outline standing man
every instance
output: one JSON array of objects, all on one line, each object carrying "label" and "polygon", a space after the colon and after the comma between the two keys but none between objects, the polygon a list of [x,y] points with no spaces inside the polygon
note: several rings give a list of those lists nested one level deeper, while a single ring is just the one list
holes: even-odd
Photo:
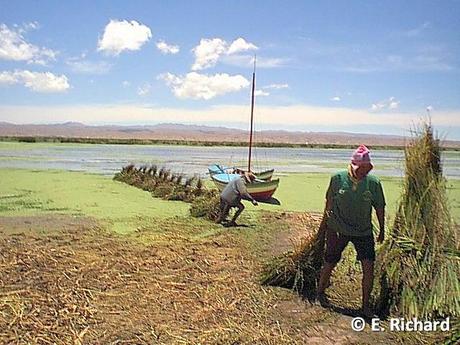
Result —
[{"label": "standing man", "polygon": [[362,314],[366,317],[374,317],[369,302],[371,292],[373,287],[374,273],[375,249],[372,222],[372,207],[376,210],[380,231],[376,242],[383,243],[384,237],[385,199],[381,183],[377,177],[369,174],[373,167],[371,163],[368,147],[360,145],[353,154],[347,170],[341,171],[332,176],[326,195],[326,204],[323,219],[327,227],[325,261],[321,273],[318,288],[318,300],[322,306],[326,307],[330,306],[325,290],[329,284],[331,273],[341,258],[341,254],[349,242],[353,243],[357,253],[357,259],[361,262],[363,274],[362,281]]},{"label": "standing man", "polygon": [[245,198],[251,201],[253,205],[257,206],[258,204],[256,200],[247,192],[246,184],[251,182],[255,180],[255,175],[251,173],[246,172],[238,178],[231,180],[223,190],[220,196],[220,213],[216,223],[220,223],[224,221],[228,215],[231,208],[236,206],[238,209],[232,219],[227,225],[230,226],[236,226],[236,220],[245,208],[241,201],[242,198]]}]

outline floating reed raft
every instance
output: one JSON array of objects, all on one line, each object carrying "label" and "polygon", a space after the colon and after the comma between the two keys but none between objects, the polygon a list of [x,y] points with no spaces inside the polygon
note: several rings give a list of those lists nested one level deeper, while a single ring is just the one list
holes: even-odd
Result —
[{"label": "floating reed raft", "polygon": [[446,191],[446,181],[442,175],[439,141],[434,138],[431,125],[424,124],[405,150],[405,174],[403,191],[394,223],[388,238],[379,251],[376,272],[380,272],[380,293],[376,301],[382,314],[398,314],[407,318],[414,317],[430,319],[450,316],[454,318],[460,316],[460,247],[458,226],[451,220]]}]

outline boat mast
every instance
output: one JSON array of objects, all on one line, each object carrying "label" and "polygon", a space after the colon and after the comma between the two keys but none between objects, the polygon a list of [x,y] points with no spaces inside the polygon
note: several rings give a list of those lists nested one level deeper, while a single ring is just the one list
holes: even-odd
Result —
[{"label": "boat mast", "polygon": [[250,128],[249,147],[248,168],[248,172],[251,172],[251,162],[252,150],[253,130],[253,117],[254,111],[255,91],[255,78],[256,60],[256,56],[254,56],[254,68],[252,78],[252,86],[251,107],[251,113]]}]

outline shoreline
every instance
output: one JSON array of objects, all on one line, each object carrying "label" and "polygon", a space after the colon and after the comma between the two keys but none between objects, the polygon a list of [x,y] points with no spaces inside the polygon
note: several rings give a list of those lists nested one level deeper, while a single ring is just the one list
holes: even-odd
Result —
[{"label": "shoreline", "polygon": [[[247,143],[240,141],[233,142],[231,141],[214,141],[196,140],[174,139],[141,139],[109,138],[75,137],[43,136],[0,136],[0,142],[40,143],[64,143],[87,144],[133,145],[163,145],[186,146],[199,146],[208,147],[212,146],[231,147],[247,147]],[[307,148],[330,149],[353,149],[357,146],[354,144],[336,144],[332,143],[328,144],[318,143],[294,143],[272,142],[254,142],[253,147],[272,148]],[[405,146],[401,145],[372,145],[367,145],[370,149],[385,150],[404,150]],[[441,150],[460,152],[460,147],[444,146]]]}]

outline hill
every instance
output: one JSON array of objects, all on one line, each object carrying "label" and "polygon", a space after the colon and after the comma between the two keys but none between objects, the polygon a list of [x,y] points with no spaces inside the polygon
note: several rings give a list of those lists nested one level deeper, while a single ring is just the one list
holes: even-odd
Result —
[{"label": "hill", "polygon": [[[19,125],[0,121],[0,136],[17,137],[51,137],[84,138],[124,139],[157,140],[170,140],[222,142],[245,142],[248,138],[248,131],[223,127],[176,124],[166,123],[149,126],[138,125],[134,126],[105,125],[97,126],[91,126],[76,122],[68,122],[60,124],[31,124]],[[297,144],[326,144],[347,145],[364,143],[368,145],[395,146],[404,145],[406,138],[402,136],[366,134],[342,132],[309,132],[277,130],[256,131],[255,136],[255,142]],[[446,140],[443,146],[460,148],[460,141]]]}]

